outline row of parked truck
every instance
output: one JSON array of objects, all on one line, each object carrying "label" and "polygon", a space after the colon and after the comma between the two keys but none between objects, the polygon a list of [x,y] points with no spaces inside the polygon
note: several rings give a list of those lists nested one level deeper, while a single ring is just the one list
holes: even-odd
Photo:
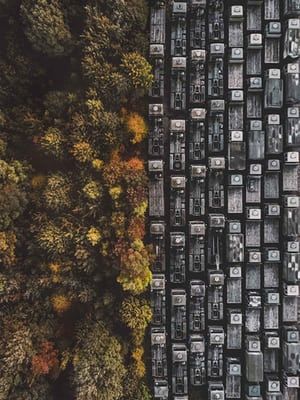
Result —
[{"label": "row of parked truck", "polygon": [[[283,348],[280,350],[280,338],[272,332],[266,332],[263,338],[264,352],[261,348],[261,338],[253,335],[246,336],[244,345],[246,370],[242,371],[242,364],[239,357],[226,357],[226,363],[223,359],[223,348],[225,344],[225,336],[223,328],[218,326],[209,326],[209,340],[207,345],[203,334],[190,334],[188,344],[173,343],[171,349],[173,375],[171,385],[174,393],[187,393],[189,384],[197,387],[208,383],[210,387],[213,383],[221,389],[221,383],[212,379],[225,377],[226,398],[241,398],[241,389],[242,372],[248,382],[264,382],[267,393],[266,398],[280,399],[280,388],[284,384],[291,388],[297,388],[298,369],[295,361],[292,366],[290,360],[296,353],[299,340],[299,330],[288,328],[284,329],[283,335]],[[152,371],[153,376],[158,378],[154,389],[161,386],[167,377],[167,356],[166,333],[165,328],[152,328],[151,335],[152,356],[154,360]],[[274,369],[279,368],[280,351],[283,351],[283,374],[281,379],[273,373]],[[247,387],[257,394],[259,385],[252,385],[248,384]],[[260,397],[248,395],[249,398]]]},{"label": "row of parked truck", "polygon": [[[269,218],[280,217],[274,203],[282,199],[290,210],[284,210],[284,231],[288,237],[298,233],[297,222],[298,215],[297,196],[281,194],[290,191],[298,186],[299,152],[292,152],[284,153],[285,162],[282,166],[279,159],[264,160],[264,175],[260,164],[251,164],[249,170],[242,175],[239,169],[230,174],[229,169],[225,167],[225,157],[208,157],[208,168],[204,165],[190,165],[188,178],[183,175],[170,175],[169,180],[165,182],[164,165],[163,160],[150,160],[148,166],[150,181],[149,216],[162,218],[169,213],[169,222],[171,227],[186,226],[187,214],[195,218],[207,215],[207,210],[218,210],[224,207],[229,215],[245,214],[248,220],[260,220],[262,216],[266,217],[264,222],[266,226]],[[253,210],[261,201],[263,197],[267,202],[257,216]],[[168,209],[165,209],[165,183],[169,188],[169,202]],[[268,238],[268,231],[266,231],[266,243],[272,243],[272,238]],[[227,200],[225,205],[225,191]]]},{"label": "row of parked truck", "polygon": [[[175,341],[180,340],[187,340],[188,332],[193,334],[204,332],[206,328],[206,321],[212,322],[226,321],[227,331],[227,349],[242,349],[242,324],[246,333],[257,332],[261,331],[261,321],[263,329],[279,329],[281,320],[287,324],[297,322],[297,306],[293,304],[298,293],[294,285],[285,285],[284,289],[282,309],[282,316],[279,315],[280,296],[277,288],[264,289],[262,293],[258,291],[248,289],[244,299],[242,299],[240,284],[241,273],[240,268],[230,271],[226,286],[224,289],[224,275],[218,271],[211,271],[209,286],[206,291],[205,283],[200,280],[191,280],[188,290],[182,289],[171,289],[171,339]],[[165,328],[166,323],[166,303],[165,280],[164,275],[154,275],[152,286],[153,327]],[[241,309],[235,308],[242,304],[244,300],[244,315],[241,315]],[[223,294],[227,289],[227,303],[223,303]],[[228,292],[234,285],[238,290],[233,293]],[[207,310],[206,312],[205,294],[207,294]],[[226,319],[225,319],[223,306],[226,306]],[[234,330],[232,325],[237,325]]]},{"label": "row of parked truck", "polygon": [[[149,155],[153,157],[164,157],[165,150],[169,150],[170,156],[169,170],[176,172],[185,170],[186,164],[185,154],[187,153],[190,162],[200,162],[205,160],[207,156],[224,152],[224,118],[225,100],[210,100],[208,104],[210,111],[208,116],[205,108],[192,108],[189,113],[188,120],[176,119],[171,119],[167,127],[164,118],[164,104],[150,104],[149,109],[149,116],[150,134],[148,148]],[[228,170],[246,170],[246,157],[250,160],[264,160],[266,156],[282,154],[284,146],[291,151],[298,148],[300,141],[297,126],[299,115],[299,105],[289,105],[286,109],[281,120],[281,115],[275,112],[266,115],[264,120],[256,119],[261,117],[261,95],[258,90],[257,100],[254,92],[250,92],[250,96],[247,97],[247,106],[249,103],[249,113],[254,118],[247,120],[246,127],[248,133],[247,138],[243,138],[243,121],[239,116],[244,104],[242,91],[232,91],[231,95],[242,100],[241,104],[228,101],[228,107],[230,136],[227,133],[228,148],[226,153],[228,160]],[[165,131],[169,131],[169,149],[165,149]],[[300,98],[300,89],[297,83],[298,91],[297,102]],[[299,76],[297,72],[295,82],[299,82]],[[205,143],[206,131],[208,141]],[[289,163],[294,160],[285,160]],[[239,153],[240,157],[236,158]]]},{"label": "row of parked truck", "polygon": [[154,81],[149,94],[149,136],[148,140],[149,202],[149,238],[154,250],[154,259],[152,264],[151,303],[153,318],[150,331],[153,392],[155,400],[180,400],[197,399],[296,400],[298,395],[300,366],[300,304],[299,295],[300,273],[300,191],[300,0],[208,0],[164,1],[154,0],[151,5],[150,22],[150,61],[153,67]]},{"label": "row of parked truck", "polygon": [[[266,265],[274,263],[280,263],[283,276],[289,283],[298,283],[298,270],[290,271],[290,264],[298,260],[297,252],[299,251],[298,241],[293,240],[298,234],[299,224],[297,220],[299,216],[299,196],[285,196],[284,201],[287,206],[283,208],[283,216],[279,204],[266,204],[263,218],[260,208],[247,208],[247,218],[244,225],[245,233],[241,233],[241,221],[229,220],[225,229],[225,218],[223,214],[209,214],[209,227],[207,233],[205,224],[201,221],[189,221],[187,236],[182,232],[171,232],[166,239],[165,226],[163,221],[152,222],[150,226],[150,235],[155,251],[155,259],[153,266],[153,273],[166,273],[166,240],[168,239],[170,252],[168,266],[169,280],[174,283],[184,283],[187,270],[193,273],[209,272],[213,266],[219,266],[225,263],[262,263]],[[279,227],[283,221],[281,233],[292,238],[285,245],[281,256],[280,252],[275,245],[279,246],[280,234]],[[255,251],[251,247],[259,247],[262,242],[266,245],[263,253]],[[280,214],[284,219],[280,222]],[[228,232],[224,236],[224,230]]]}]

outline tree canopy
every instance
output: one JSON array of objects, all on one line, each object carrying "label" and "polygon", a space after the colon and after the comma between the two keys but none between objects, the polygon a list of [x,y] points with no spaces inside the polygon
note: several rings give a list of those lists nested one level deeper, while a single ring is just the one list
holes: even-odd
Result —
[{"label": "tree canopy", "polygon": [[145,213],[147,209],[147,177],[143,158],[144,140],[147,134],[143,98],[152,80],[151,68],[144,54],[147,43],[146,27],[148,7],[145,0],[18,0],[10,1],[0,0],[1,35],[0,56],[0,303],[0,356],[3,361],[0,366],[0,399],[15,400],[88,399],[111,400],[149,400],[150,396],[146,383],[143,342],[146,328],[151,316],[146,291],[150,281],[151,248],[145,243]]}]

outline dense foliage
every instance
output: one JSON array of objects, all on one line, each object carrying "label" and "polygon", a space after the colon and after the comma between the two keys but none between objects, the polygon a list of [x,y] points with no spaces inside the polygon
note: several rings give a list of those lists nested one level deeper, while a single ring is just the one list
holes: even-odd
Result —
[{"label": "dense foliage", "polygon": [[151,249],[144,243],[147,202],[147,180],[143,158],[143,141],[147,133],[142,98],[152,81],[151,68],[144,56],[147,45],[146,27],[148,7],[145,0],[0,0],[1,33],[0,54],[0,344],[0,400],[49,400],[53,399],[102,400],[150,400],[145,377],[144,334],[152,315],[145,292],[151,279]]}]

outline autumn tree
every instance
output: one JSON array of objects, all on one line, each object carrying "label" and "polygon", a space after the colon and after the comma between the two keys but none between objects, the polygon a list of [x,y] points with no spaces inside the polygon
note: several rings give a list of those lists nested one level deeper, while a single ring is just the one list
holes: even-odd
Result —
[{"label": "autumn tree", "polygon": [[64,143],[65,141],[63,136],[59,129],[51,127],[49,127],[44,134],[40,137],[39,142],[42,149],[45,153],[46,155],[50,155],[60,159],[63,157],[64,151]]},{"label": "autumn tree", "polygon": [[35,231],[36,237],[37,242],[41,250],[42,250],[49,256],[55,257],[56,256],[65,254],[70,248],[71,240],[73,235],[71,226],[68,221],[64,219],[52,220],[45,218],[45,216],[37,216],[41,224],[37,226],[33,226],[31,230]]},{"label": "autumn tree", "polygon": [[53,343],[48,341],[42,342],[38,353],[33,356],[31,361],[31,365],[32,371],[34,375],[47,375],[56,368],[58,368],[59,363],[58,356],[58,352],[55,348]]},{"label": "autumn tree", "polygon": [[148,62],[143,56],[136,52],[130,53],[124,53],[122,60],[121,67],[125,75],[128,76],[131,87],[135,89],[148,89],[153,81],[152,68]]},{"label": "autumn tree", "polygon": [[132,334],[136,344],[141,344],[142,339],[145,331],[152,317],[152,313],[150,308],[146,300],[131,296],[123,300],[120,312],[121,319],[126,326],[131,329]]},{"label": "autumn tree", "polygon": [[9,267],[15,264],[16,262],[16,253],[15,255],[16,245],[17,239],[15,233],[12,231],[0,231],[0,266],[1,264],[5,267]]},{"label": "autumn tree", "polygon": [[[131,243],[130,247],[124,249],[120,248],[120,273],[117,280],[122,286],[123,290],[136,294],[142,293],[148,286],[151,280],[152,276],[150,269],[150,263],[151,257],[150,253],[143,243],[140,239],[136,239],[135,241]],[[118,245],[115,250],[119,251]]]},{"label": "autumn tree", "polygon": [[68,209],[71,203],[71,185],[69,181],[65,175],[59,174],[54,174],[49,176],[43,193],[43,197],[47,208],[50,210],[58,212],[64,210]]},{"label": "autumn tree", "polygon": [[147,298],[147,289],[151,280],[150,264],[152,259],[151,249],[144,243],[147,205],[147,176],[145,168],[143,141],[148,133],[143,110],[143,97],[152,79],[151,68],[146,60],[148,4],[145,0],[89,0],[82,2],[75,0],[0,0],[0,12],[2,16],[2,39],[0,55],[0,302],[0,358],[0,399],[19,400],[48,400],[71,397],[75,399],[124,400],[149,400],[150,396],[145,380],[146,372],[144,348],[144,337],[151,313]]},{"label": "autumn tree", "polygon": [[139,114],[135,112],[131,113],[127,114],[129,115],[125,115],[125,118],[126,126],[131,136],[131,142],[134,144],[140,143],[141,141],[145,139],[147,132],[147,126],[144,118]]}]

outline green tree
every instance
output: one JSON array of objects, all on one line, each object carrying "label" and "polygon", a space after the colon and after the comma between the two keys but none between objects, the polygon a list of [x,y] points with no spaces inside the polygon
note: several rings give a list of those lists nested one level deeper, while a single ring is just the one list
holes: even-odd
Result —
[{"label": "green tree", "polygon": [[74,369],[74,374],[72,378],[72,384],[75,392],[76,400],[84,400],[88,399],[103,400],[117,400],[122,398],[123,392],[123,380],[126,371],[122,357],[122,347],[118,340],[113,336],[102,322],[85,321],[79,327],[77,331],[77,343],[75,347],[73,363]]},{"label": "green tree", "polygon": [[27,195],[25,191],[24,191],[15,184],[7,184],[5,185],[0,185],[0,229],[6,229],[12,226],[15,221],[21,216],[25,209],[28,203]]},{"label": "green tree", "polygon": [[6,162],[3,158],[0,162],[0,229],[6,229],[12,226],[14,222],[24,211],[28,202],[26,191],[27,183],[27,175],[28,169],[26,165],[18,161]]},{"label": "green tree", "polygon": [[63,117],[67,113],[69,108],[72,104],[75,99],[77,100],[76,94],[69,92],[57,90],[53,90],[48,92],[47,92],[44,98],[44,106],[47,114],[54,118]]},{"label": "green tree", "polygon": [[64,14],[64,11],[61,6],[61,2],[57,0],[23,0],[20,9],[21,15],[25,28],[25,33],[29,41],[34,49],[51,57],[67,55],[71,51],[72,38],[71,33]]},{"label": "green tree", "polygon": [[13,308],[9,306],[5,308],[2,307],[1,316],[1,329],[0,354],[1,359],[0,374],[0,398],[12,400],[49,400],[53,399],[50,382],[43,375],[33,373],[32,362],[35,355],[41,355],[41,344],[48,340],[49,336],[53,335],[56,327],[50,315],[38,317],[39,303],[28,305],[25,301],[23,304]]}]

